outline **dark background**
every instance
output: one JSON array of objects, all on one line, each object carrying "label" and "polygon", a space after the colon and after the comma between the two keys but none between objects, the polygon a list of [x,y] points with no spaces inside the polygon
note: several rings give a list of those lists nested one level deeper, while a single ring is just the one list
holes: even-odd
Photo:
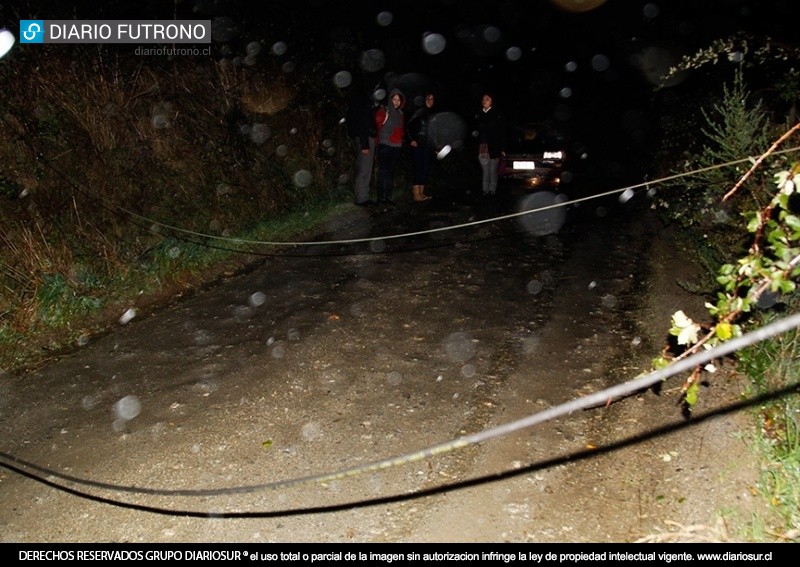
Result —
[{"label": "dark background", "polygon": [[[266,54],[276,42],[285,42],[286,53],[274,56],[290,63],[294,73],[313,72],[329,84],[333,73],[343,69],[360,78],[359,57],[367,49],[379,49],[385,57],[385,65],[375,74],[379,79],[416,72],[429,80],[437,92],[439,109],[449,109],[466,116],[478,110],[481,92],[489,89],[511,121],[550,121],[574,139],[574,149],[608,161],[624,155],[643,169],[658,146],[664,118],[703,105],[710,92],[721,93],[722,83],[731,79],[734,65],[726,61],[690,73],[667,87],[660,88],[658,76],[683,56],[695,53],[715,40],[742,34],[748,37],[795,43],[800,3],[795,0],[673,0],[657,2],[618,0],[577,2],[566,0],[504,0],[484,2],[445,0],[379,2],[319,0],[268,1],[241,0],[68,2],[16,2],[2,5],[2,17],[7,26],[19,19],[149,19],[196,18],[213,20],[215,57],[232,57],[245,51],[247,45],[258,41]],[[426,53],[422,46],[423,35],[434,31],[446,38],[446,48],[438,54]],[[770,78],[750,75],[755,90]],[[381,13],[391,15],[391,22],[379,23]],[[494,41],[486,40],[486,30],[497,33]],[[518,57],[509,60],[508,49],[516,50]]]}]

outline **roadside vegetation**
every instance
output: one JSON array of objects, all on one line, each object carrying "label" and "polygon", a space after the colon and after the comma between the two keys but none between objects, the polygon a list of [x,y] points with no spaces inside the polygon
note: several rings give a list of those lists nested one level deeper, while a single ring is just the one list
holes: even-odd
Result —
[{"label": "roadside vegetation", "polygon": [[[270,246],[248,244],[244,241],[282,242],[294,238],[321,221],[330,210],[350,200],[348,140],[340,120],[343,94],[313,75],[288,74],[267,56],[256,65],[245,64],[245,55],[218,60],[186,57],[173,60],[120,55],[87,46],[40,46],[36,49],[19,49],[0,62],[4,84],[11,85],[0,102],[0,164],[0,369],[17,369],[36,364],[51,353],[82,344],[90,336],[161,297],[173,296],[274,251]],[[247,48],[254,55],[260,46],[254,43]]]},{"label": "roadside vegetation", "polygon": [[[664,172],[694,172],[671,180],[656,204],[664,220],[681,225],[684,243],[703,261],[706,278],[690,290],[707,296],[707,314],[688,314],[678,310],[671,319],[669,333],[675,338],[672,349],[653,360],[656,369],[704,349],[712,347],[785,316],[799,312],[800,304],[796,286],[800,275],[800,200],[800,125],[797,105],[800,98],[800,75],[797,67],[798,53],[785,47],[741,37],[719,42],[683,62],[672,74],[714,66],[724,67],[718,95],[674,122],[674,128],[668,131],[660,163]],[[747,396],[762,400],[754,413],[753,449],[759,453],[762,464],[760,490],[786,523],[780,536],[793,541],[800,537],[800,336],[796,328],[773,339],[762,341],[735,353],[735,367],[749,377],[751,389]],[[682,385],[684,408],[689,414],[700,393],[700,384],[715,368],[714,364],[696,368]],[[763,535],[773,541],[776,534]]]},{"label": "roadside vegetation", "polygon": [[[0,372],[21,370],[44,361],[49,355],[87,343],[88,338],[152,305],[242,268],[275,251],[273,243],[294,240],[351,200],[349,143],[342,123],[345,94],[320,78],[333,75],[322,66],[304,74],[289,73],[276,62],[261,59],[258,65],[246,65],[247,55],[219,60],[145,60],[72,45],[18,51],[0,62],[4,83],[12,86],[0,101],[0,305]],[[787,59],[778,46],[757,47],[739,39],[718,43],[687,61],[673,73],[725,65],[718,89],[668,125],[654,178],[702,170],[669,182],[653,203],[664,221],[682,226],[684,241],[705,263],[707,277],[691,289],[708,297],[708,314],[678,313],[664,325],[676,338],[676,351],[657,357],[653,366],[660,366],[799,310],[796,283],[800,274],[800,218],[797,211],[800,153],[784,151],[799,145],[797,105],[800,89],[797,53]],[[785,520],[785,535],[798,538],[800,523],[800,335],[795,331],[736,353],[737,367],[751,378],[752,396],[783,392],[754,411],[756,443],[764,462],[761,489]],[[706,368],[698,368],[683,385],[686,407],[690,411]]]}]

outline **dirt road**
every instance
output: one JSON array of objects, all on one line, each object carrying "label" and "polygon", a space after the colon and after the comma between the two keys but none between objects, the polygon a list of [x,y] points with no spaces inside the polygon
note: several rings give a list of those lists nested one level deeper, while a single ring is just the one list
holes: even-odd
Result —
[{"label": "dirt road", "polygon": [[[4,468],[0,468],[0,531],[4,542],[625,542],[650,537],[734,538],[760,500],[753,493],[758,471],[745,445],[733,433],[750,423],[742,412],[704,420],[702,414],[738,400],[744,383],[728,373],[709,386],[697,409],[695,426],[647,438],[647,432],[682,422],[673,385],[530,428],[424,458],[395,459],[512,421],[637,376],[658,350],[672,311],[702,309],[702,301],[682,292],[675,281],[694,272],[685,259],[676,257],[653,221],[620,208],[575,211],[556,234],[532,234],[515,220],[483,223],[495,213],[490,205],[404,202],[390,211],[350,209],[317,237],[324,242],[411,233],[415,236],[294,247],[264,259],[252,269],[155,312],[143,312],[105,336],[93,338],[73,353],[26,375],[0,378],[0,428]],[[605,450],[637,435],[640,441]]]}]

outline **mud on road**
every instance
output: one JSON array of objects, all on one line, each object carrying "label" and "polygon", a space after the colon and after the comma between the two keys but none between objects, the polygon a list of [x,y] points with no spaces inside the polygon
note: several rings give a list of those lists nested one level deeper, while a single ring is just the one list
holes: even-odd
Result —
[{"label": "mud on road", "polygon": [[348,208],[317,236],[320,245],[294,247],[260,259],[251,269],[162,309],[147,312],[46,366],[20,376],[2,376],[0,424],[4,468],[0,469],[0,531],[4,542],[627,542],[649,537],[686,537],[686,526],[703,526],[699,537],[734,538],[759,501],[753,493],[758,471],[742,440],[733,435],[748,423],[743,412],[702,420],[700,415],[740,399],[742,378],[727,372],[706,389],[694,426],[648,437],[648,432],[683,423],[673,385],[485,441],[397,463],[393,459],[519,419],[636,376],[659,350],[672,311],[702,308],[702,301],[680,290],[678,276],[692,277],[691,263],[677,257],[652,219],[620,209],[574,211],[558,233],[534,236],[513,219],[491,223],[492,205],[437,201],[416,205],[406,201],[390,210]]}]

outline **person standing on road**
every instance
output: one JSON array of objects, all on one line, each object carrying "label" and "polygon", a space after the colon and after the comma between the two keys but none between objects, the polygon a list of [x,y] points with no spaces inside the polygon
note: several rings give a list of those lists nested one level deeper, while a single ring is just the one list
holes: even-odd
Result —
[{"label": "person standing on road", "polygon": [[377,192],[378,198],[378,203],[391,205],[395,203],[392,196],[394,189],[396,171],[400,161],[405,135],[405,117],[403,111],[405,100],[403,93],[398,89],[392,89],[389,94],[389,102],[384,106],[380,106],[375,114],[375,120],[378,136],[377,154],[378,166]]},{"label": "person standing on road", "polygon": [[370,187],[374,166],[377,131],[375,125],[374,117],[376,106],[372,94],[362,87],[357,87],[353,94],[348,109],[346,119],[349,135],[353,140],[355,152],[354,177],[354,201],[357,206],[367,207],[375,203],[369,199]]},{"label": "person standing on road", "polygon": [[412,156],[413,170],[412,199],[416,202],[426,201],[432,198],[423,192],[428,181],[430,171],[432,150],[429,144],[428,136],[429,132],[429,123],[432,116],[436,97],[430,92],[425,95],[424,104],[414,112],[409,120],[406,128]]},{"label": "person standing on road", "polygon": [[505,154],[506,132],[506,125],[504,117],[494,106],[494,99],[491,93],[483,93],[481,101],[481,108],[476,117],[478,145],[478,157],[482,172],[482,188],[483,196],[494,196],[497,190],[498,176],[500,160]]}]

